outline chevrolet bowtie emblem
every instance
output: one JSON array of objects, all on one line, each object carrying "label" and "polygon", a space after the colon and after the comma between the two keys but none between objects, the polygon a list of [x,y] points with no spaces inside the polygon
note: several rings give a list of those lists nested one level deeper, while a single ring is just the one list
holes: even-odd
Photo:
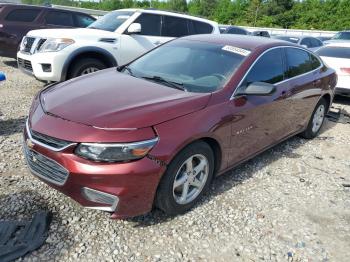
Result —
[{"label": "chevrolet bowtie emblem", "polygon": [[32,148],[31,149],[34,147],[34,143],[29,139],[26,140],[26,146],[27,144],[28,148]]}]

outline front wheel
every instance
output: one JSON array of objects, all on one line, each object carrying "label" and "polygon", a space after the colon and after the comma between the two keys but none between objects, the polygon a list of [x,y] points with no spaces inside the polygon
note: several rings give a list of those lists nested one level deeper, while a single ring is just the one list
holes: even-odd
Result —
[{"label": "front wheel", "polygon": [[210,146],[204,142],[197,142],[187,147],[176,156],[170,164],[167,170],[163,176],[158,188],[156,199],[156,206],[169,215],[175,215],[183,213],[192,208],[209,188],[210,183],[213,177],[214,169],[214,155]]},{"label": "front wheel", "polygon": [[302,133],[301,132],[301,136],[307,139],[311,139],[317,136],[320,131],[323,124],[328,109],[328,105],[327,101],[323,98],[321,98],[314,110],[306,130]]},{"label": "front wheel", "polygon": [[85,58],[79,60],[73,64],[69,73],[69,79],[88,74],[107,68],[105,64],[99,60],[94,58]]}]

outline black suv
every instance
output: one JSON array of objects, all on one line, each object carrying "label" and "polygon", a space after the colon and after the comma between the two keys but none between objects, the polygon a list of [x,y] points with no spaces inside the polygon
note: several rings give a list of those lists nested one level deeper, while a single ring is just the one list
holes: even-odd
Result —
[{"label": "black suv", "polygon": [[30,30],[52,28],[81,28],[86,27],[96,20],[94,17],[84,13],[66,10],[40,6],[5,4],[0,3],[0,56],[15,58],[22,39]]}]

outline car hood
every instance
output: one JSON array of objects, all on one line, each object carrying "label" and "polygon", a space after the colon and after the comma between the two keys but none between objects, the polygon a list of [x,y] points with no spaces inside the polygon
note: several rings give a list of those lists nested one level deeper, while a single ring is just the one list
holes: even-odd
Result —
[{"label": "car hood", "polygon": [[49,38],[60,38],[81,39],[90,39],[111,38],[118,38],[118,34],[114,32],[112,32],[101,30],[86,28],[77,28],[75,29],[46,29],[34,30],[30,31],[27,35],[32,37]]},{"label": "car hood", "polygon": [[139,128],[152,126],[202,109],[207,105],[211,94],[195,93],[186,92],[118,72],[114,68],[105,70],[55,85],[48,88],[41,93],[41,103],[45,112],[63,119],[83,124],[100,128]]}]

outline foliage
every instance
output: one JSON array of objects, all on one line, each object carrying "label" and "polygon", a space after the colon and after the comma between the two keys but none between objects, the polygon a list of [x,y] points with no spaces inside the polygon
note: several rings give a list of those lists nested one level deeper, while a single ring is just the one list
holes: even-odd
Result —
[{"label": "foliage", "polygon": [[223,24],[232,24],[254,26],[274,27],[308,29],[331,30],[339,30],[350,29],[350,0],[248,0],[169,0],[165,1],[159,0],[100,0],[100,2],[94,2],[66,0],[22,0],[23,3],[32,4],[42,4],[49,3],[53,4],[75,6],[104,10],[111,10],[134,7],[139,8],[153,8],[178,11],[201,16],[211,19]]}]

